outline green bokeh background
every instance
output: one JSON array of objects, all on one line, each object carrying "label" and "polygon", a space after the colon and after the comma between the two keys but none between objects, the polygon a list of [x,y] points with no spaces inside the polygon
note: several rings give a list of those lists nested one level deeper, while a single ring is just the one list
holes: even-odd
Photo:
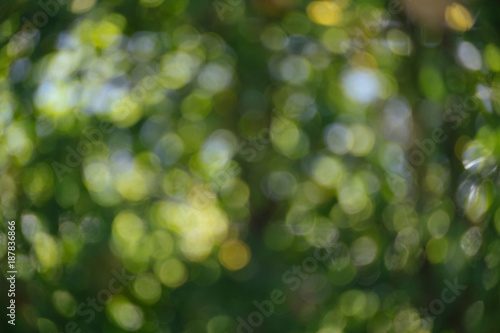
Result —
[{"label": "green bokeh background", "polygon": [[[286,300],[252,332],[323,333],[360,332],[443,332],[499,332],[500,224],[498,161],[500,154],[499,110],[500,86],[499,4],[493,1],[361,1],[239,0],[195,1],[191,0],[9,1],[0,3],[0,189],[1,193],[0,266],[7,272],[7,221],[16,220],[16,326],[8,325],[4,314],[0,324],[5,332],[113,332],[214,333],[237,332],[238,317],[247,319],[258,308],[252,303],[268,300],[274,289],[282,290]],[[124,270],[134,278],[91,314],[88,299],[105,294],[115,276]],[[467,287],[430,319],[421,310],[439,303],[450,282]],[[334,248],[331,259],[320,262],[304,276],[291,271],[314,258],[315,248]],[[0,279],[3,312],[8,301],[6,279]],[[293,273],[298,284],[289,281]]]}]

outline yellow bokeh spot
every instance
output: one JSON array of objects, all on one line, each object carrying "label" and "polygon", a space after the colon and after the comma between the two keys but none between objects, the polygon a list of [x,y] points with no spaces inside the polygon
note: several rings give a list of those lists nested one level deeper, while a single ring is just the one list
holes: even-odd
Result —
[{"label": "yellow bokeh spot", "polygon": [[339,186],[345,175],[344,168],[341,162],[337,159],[333,157],[319,157],[314,164],[312,175],[313,178],[318,184],[327,188],[334,188]]},{"label": "yellow bokeh spot", "polygon": [[37,327],[39,332],[55,332],[57,331],[57,327],[56,326],[53,322],[48,319],[42,318],[37,318],[36,321]]},{"label": "yellow bokeh spot", "polygon": [[340,300],[340,307],[343,314],[347,316],[361,316],[366,310],[367,303],[367,299],[366,295],[363,291],[357,290],[348,290],[341,295]]},{"label": "yellow bokeh spot", "polygon": [[156,273],[161,282],[168,287],[174,288],[179,286],[186,282],[187,278],[187,271],[185,265],[180,261],[176,259],[170,259],[159,264],[157,270],[156,268]]},{"label": "yellow bokeh spot", "polygon": [[370,54],[366,52],[359,52],[355,54],[350,58],[351,67],[356,68],[362,68],[377,69],[378,67],[377,60]]},{"label": "yellow bokeh spot", "polygon": [[162,86],[167,89],[175,90],[184,87],[191,79],[194,73],[200,65],[201,61],[194,53],[190,54],[180,51],[175,51],[177,52],[169,53],[164,56],[161,62],[162,70],[160,80]]},{"label": "yellow bokeh spot", "polygon": [[326,31],[322,36],[321,40],[323,44],[329,51],[337,54],[341,54],[347,52],[350,46],[350,42],[348,34],[342,30],[338,28],[331,28]]},{"label": "yellow bokeh spot", "polygon": [[489,44],[485,47],[484,54],[485,60],[492,71],[499,72],[500,70],[500,51],[498,47],[497,47],[493,44]]},{"label": "yellow bokeh spot", "polygon": [[148,192],[147,184],[145,182],[145,178],[143,174],[138,168],[134,168],[134,169],[128,172],[122,173],[118,175],[116,183],[116,188],[122,197],[128,200],[133,201],[139,201],[143,199],[147,196]]},{"label": "yellow bokeh spot", "polygon": [[442,238],[447,232],[449,228],[450,223],[450,219],[447,213],[443,210],[438,210],[431,215],[428,220],[427,225],[429,233],[436,239]]},{"label": "yellow bokeh spot", "polygon": [[108,21],[103,21],[95,24],[91,34],[91,40],[94,45],[101,48],[105,48],[118,40],[120,36],[121,31],[119,27],[113,23]]},{"label": "yellow bokeh spot", "polygon": [[[131,93],[125,96],[113,104],[110,111],[109,116],[114,123],[116,125],[120,127],[129,127],[133,125],[141,118],[143,114],[143,110],[140,103],[144,101],[139,98],[134,98]],[[143,90],[146,95],[147,91]]]},{"label": "yellow bokeh spot", "polygon": [[392,29],[387,32],[386,39],[389,48],[394,54],[402,56],[406,56],[410,54],[412,50],[412,43],[410,37],[406,33],[401,30],[397,29]]},{"label": "yellow bokeh spot", "polygon": [[80,14],[88,11],[95,5],[96,1],[97,0],[73,0],[71,4],[71,10],[73,13]]},{"label": "yellow bokeh spot", "polygon": [[375,135],[372,129],[368,126],[359,124],[355,124],[350,128],[354,138],[354,142],[351,148],[351,153],[356,156],[364,156],[368,155],[371,151],[375,144]]},{"label": "yellow bokeh spot", "polygon": [[248,264],[251,255],[248,246],[244,243],[238,240],[229,240],[222,245],[219,251],[219,259],[222,265],[226,268],[230,270],[238,270],[244,267]]},{"label": "yellow bokeh spot", "polygon": [[165,0],[140,0],[140,4],[145,7],[152,8],[160,6],[164,1]]},{"label": "yellow bokeh spot", "polygon": [[133,213],[129,211],[121,211],[115,218],[112,225],[112,235],[114,243],[122,254],[129,254],[133,253],[136,247],[143,236],[145,231],[144,223],[138,216]]},{"label": "yellow bokeh spot", "polygon": [[158,230],[149,235],[147,242],[152,245],[152,251],[151,255],[155,258],[164,258],[169,256],[173,252],[174,246],[174,241],[171,235],[167,231],[163,230]]},{"label": "yellow bokeh spot", "polygon": [[52,301],[55,307],[59,313],[68,318],[72,317],[76,313],[76,309],[77,305],[75,300],[73,296],[69,292],[62,290],[56,290],[52,296]]},{"label": "yellow bokeh spot", "polygon": [[153,275],[149,273],[145,273],[145,274],[138,276],[133,285],[133,290],[136,297],[142,301],[147,304],[154,304],[160,299],[161,295],[161,286],[157,279]]},{"label": "yellow bokeh spot", "polygon": [[41,163],[36,166],[27,170],[23,178],[23,183],[26,194],[37,204],[43,203],[51,197],[53,193],[54,182],[53,175],[51,168],[47,164]]},{"label": "yellow bokeh spot", "polygon": [[33,143],[29,137],[26,129],[19,123],[12,123],[7,130],[5,139],[4,143],[6,147],[8,152],[12,155],[16,157],[20,164],[27,164],[31,158],[33,154],[35,148]]},{"label": "yellow bokeh spot", "polygon": [[448,243],[446,238],[437,239],[433,238],[434,239],[429,240],[426,246],[426,254],[428,259],[430,263],[435,264],[442,263],[445,259],[447,254],[448,248]]},{"label": "yellow bokeh spot", "polygon": [[474,23],[471,15],[469,11],[463,6],[457,3],[454,3],[446,7],[445,18],[448,25],[453,29],[459,31],[466,31],[471,29]]},{"label": "yellow bokeh spot", "polygon": [[341,22],[342,16],[342,9],[336,4],[331,2],[325,1],[312,1],[307,7],[307,13],[310,19],[314,22],[321,25],[330,26],[336,25]]},{"label": "yellow bokeh spot", "polygon": [[86,187],[91,191],[96,192],[102,192],[106,190],[110,186],[112,179],[111,171],[108,166],[104,162],[98,161],[92,161],[84,165],[84,179]]},{"label": "yellow bokeh spot", "polygon": [[271,127],[271,137],[272,143],[275,149],[281,153],[288,155],[293,154],[299,147],[301,139],[301,134],[303,135],[301,131],[296,124],[289,120],[283,117],[276,117],[273,121]]},{"label": "yellow bokeh spot", "polygon": [[60,255],[57,244],[53,237],[51,235],[41,232],[36,234],[34,241],[35,254],[41,266],[41,270],[46,271],[57,266],[60,262]]},{"label": "yellow bokeh spot", "polygon": [[354,214],[359,213],[369,204],[370,198],[366,195],[364,185],[359,177],[351,177],[351,178],[344,180],[338,191],[338,200],[341,207],[344,212],[348,214]]},{"label": "yellow bokeh spot", "polygon": [[141,308],[135,305],[128,300],[124,297],[120,295],[116,295],[111,297],[106,306],[108,313],[115,323],[121,328],[126,331],[136,331],[140,329],[144,323],[144,314]]},{"label": "yellow bokeh spot", "polygon": [[[214,245],[219,243],[226,239],[228,226],[227,217],[223,211],[215,206],[210,202],[207,207],[194,208],[194,206],[167,201],[156,204],[153,208],[151,213],[156,225],[162,228],[166,228],[179,235],[180,239],[179,247],[185,257],[190,260],[199,262],[205,259],[211,252]],[[200,195],[204,198],[204,194]]]},{"label": "yellow bokeh spot", "polygon": [[247,204],[250,194],[250,190],[245,182],[239,179],[236,179],[230,188],[226,190],[222,194],[222,199],[226,205],[233,208],[237,208],[242,207]]}]

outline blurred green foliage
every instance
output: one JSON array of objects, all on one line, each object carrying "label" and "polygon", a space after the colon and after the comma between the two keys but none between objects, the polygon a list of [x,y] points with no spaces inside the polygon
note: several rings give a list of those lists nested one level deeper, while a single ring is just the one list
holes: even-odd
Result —
[{"label": "blurred green foliage", "polygon": [[[283,290],[286,300],[258,325],[240,331],[299,333],[381,332],[499,332],[500,212],[498,189],[500,70],[498,3],[485,1],[371,1],[227,0],[205,1],[173,0],[129,0],[13,1],[0,4],[0,178],[2,225],[17,221],[17,326],[7,325],[5,315],[1,325],[9,332],[238,332],[238,316],[248,322],[256,301],[268,300],[274,289]],[[306,265],[316,249],[334,245],[336,256],[320,263],[303,278],[292,272],[294,265]],[[3,272],[7,271],[7,228],[0,230],[0,254]],[[442,293],[450,283],[467,286],[449,303]],[[295,274],[296,288],[290,284],[289,274]],[[8,284],[2,278],[2,298]],[[97,297],[106,303],[89,303]]]}]

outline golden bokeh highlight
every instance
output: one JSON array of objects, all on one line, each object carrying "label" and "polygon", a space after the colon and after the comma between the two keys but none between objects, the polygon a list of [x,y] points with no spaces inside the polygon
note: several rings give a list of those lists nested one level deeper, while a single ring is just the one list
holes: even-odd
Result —
[{"label": "golden bokeh highlight", "polygon": [[338,25],[342,19],[342,10],[337,4],[327,1],[312,1],[307,7],[307,14],[313,22],[321,25],[330,26]]},{"label": "golden bokeh highlight", "polygon": [[222,265],[226,268],[230,270],[239,270],[247,265],[251,257],[250,250],[246,244],[238,240],[229,240],[222,245],[219,251],[219,259]]},{"label": "golden bokeh highlight", "polygon": [[468,10],[463,6],[457,3],[454,3],[446,7],[445,14],[445,18],[448,25],[453,29],[457,31],[466,31],[471,29],[474,24],[473,18]]}]

